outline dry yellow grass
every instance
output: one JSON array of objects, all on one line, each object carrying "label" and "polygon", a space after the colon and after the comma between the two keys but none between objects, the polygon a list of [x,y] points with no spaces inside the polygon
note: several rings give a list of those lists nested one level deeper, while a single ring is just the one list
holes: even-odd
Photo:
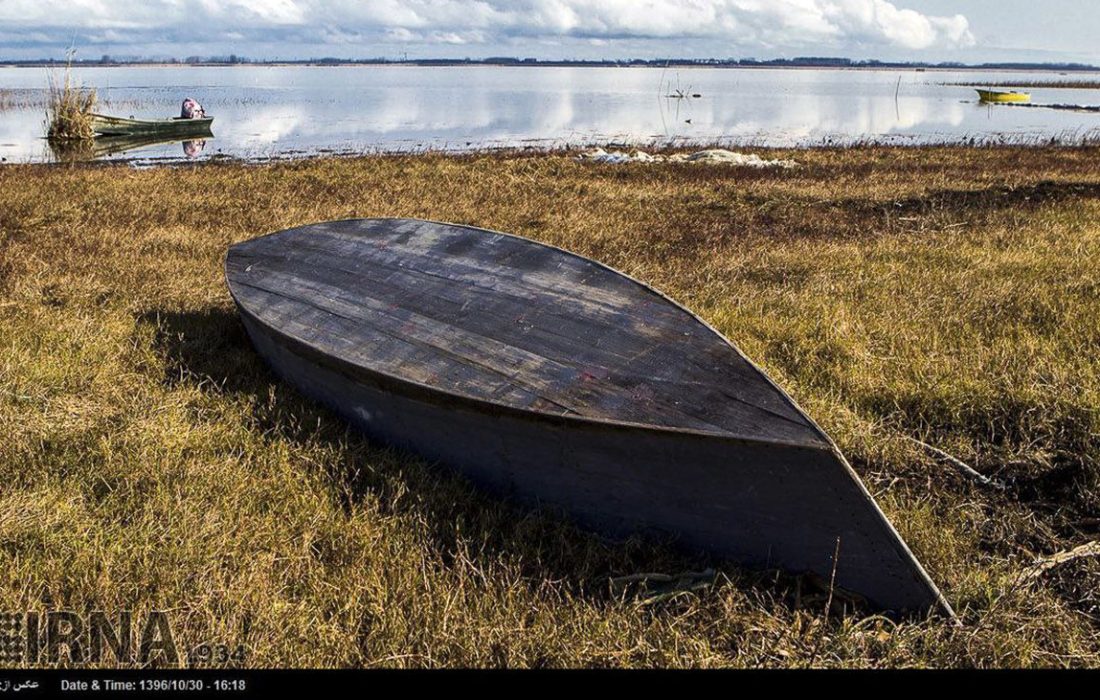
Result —
[{"label": "dry yellow grass", "polygon": [[[1097,149],[862,148],[775,153],[804,163],[792,172],[679,165],[600,166],[557,156],[382,157],[136,171],[125,166],[0,168],[0,577],[0,610],[168,610],[180,649],[204,642],[244,643],[253,666],[1096,666],[1100,658],[1096,560],[1066,563],[1025,587],[1018,576],[1035,558],[1097,538],[1100,461],[1100,165]],[[793,595],[798,582],[692,558],[653,541],[606,542],[555,517],[493,500],[428,464],[372,445],[270,376],[247,342],[225,289],[221,264],[229,243],[299,223],[356,216],[411,216],[466,223],[519,233],[594,257],[667,291],[733,338],[829,430],[961,615],[961,629],[935,619],[894,623],[875,617],[823,615],[821,602]],[[710,563],[722,572],[717,586],[653,606],[611,594],[608,578],[643,571],[680,572]],[[978,488],[904,438],[923,438],[1009,485],[1005,492]]]}]

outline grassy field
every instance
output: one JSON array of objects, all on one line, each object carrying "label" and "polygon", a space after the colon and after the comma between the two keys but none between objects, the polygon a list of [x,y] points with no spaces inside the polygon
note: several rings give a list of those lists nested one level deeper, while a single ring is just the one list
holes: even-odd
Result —
[{"label": "grassy field", "polygon": [[[1100,533],[1100,156],[1096,148],[866,148],[764,153],[801,162],[793,171],[678,164],[609,166],[577,162],[565,155],[381,157],[137,170],[123,166],[6,166],[0,174],[0,610],[165,610],[180,651],[208,642],[244,646],[249,666],[1100,666],[1100,561],[1083,557],[1024,578],[1034,560],[1091,541]],[[675,551],[667,542],[602,540],[556,516],[488,498],[439,468],[369,443],[274,379],[251,349],[226,292],[221,263],[230,243],[296,224],[358,216],[412,216],[466,223],[518,233],[594,257],[670,293],[740,344],[829,431],[963,619],[958,628],[941,619],[895,622],[864,613],[826,614],[824,601],[790,577],[748,571]],[[657,603],[616,592],[609,579],[634,573],[695,571],[709,565],[720,572],[714,586]],[[1007,488],[985,488],[908,438],[943,449]]]}]

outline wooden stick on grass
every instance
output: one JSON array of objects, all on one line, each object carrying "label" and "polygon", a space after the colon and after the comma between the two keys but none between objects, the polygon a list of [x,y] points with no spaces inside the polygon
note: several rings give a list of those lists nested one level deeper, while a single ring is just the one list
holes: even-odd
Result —
[{"label": "wooden stick on grass", "polygon": [[924,448],[932,454],[945,460],[954,466],[967,477],[983,486],[1002,490],[1005,489],[1005,485],[999,481],[986,476],[977,471],[964,462],[943,450],[928,444],[918,439],[906,436],[907,439]]},{"label": "wooden stick on grass", "polygon": [[1023,581],[1031,581],[1039,578],[1046,572],[1062,564],[1082,558],[1095,557],[1100,557],[1100,541],[1093,540],[1069,550],[1061,551],[1050,556],[1038,559],[1022,573]]}]

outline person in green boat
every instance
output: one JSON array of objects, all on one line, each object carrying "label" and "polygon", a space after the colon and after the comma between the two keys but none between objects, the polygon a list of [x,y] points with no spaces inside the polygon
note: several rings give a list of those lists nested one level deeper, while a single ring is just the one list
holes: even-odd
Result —
[{"label": "person in green boat", "polygon": [[183,100],[180,118],[187,119],[194,119],[205,118],[205,111],[197,101],[189,97]]}]

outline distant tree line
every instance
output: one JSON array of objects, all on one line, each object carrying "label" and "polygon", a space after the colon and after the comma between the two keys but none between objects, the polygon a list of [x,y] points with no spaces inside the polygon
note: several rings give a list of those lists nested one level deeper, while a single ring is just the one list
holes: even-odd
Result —
[{"label": "distant tree line", "polygon": [[[663,67],[667,66],[754,67],[895,68],[900,69],[934,68],[947,69],[1093,71],[1098,70],[1097,66],[1080,63],[992,62],[973,64],[957,62],[932,62],[861,60],[838,57],[803,57],[770,59],[742,58],[691,58],[673,57],[646,59],[546,59],[509,57],[396,59],[381,57],[353,59],[329,57],[287,60],[254,59],[234,54],[226,56],[188,56],[182,59],[171,57],[113,57],[105,54],[98,59],[77,59],[72,64],[79,66],[166,64],[201,65],[352,65],[405,64],[430,66],[477,65],[517,66],[636,66]],[[47,66],[67,63],[67,59],[48,58],[42,59],[7,60],[0,59],[1,64],[18,66]]]}]

